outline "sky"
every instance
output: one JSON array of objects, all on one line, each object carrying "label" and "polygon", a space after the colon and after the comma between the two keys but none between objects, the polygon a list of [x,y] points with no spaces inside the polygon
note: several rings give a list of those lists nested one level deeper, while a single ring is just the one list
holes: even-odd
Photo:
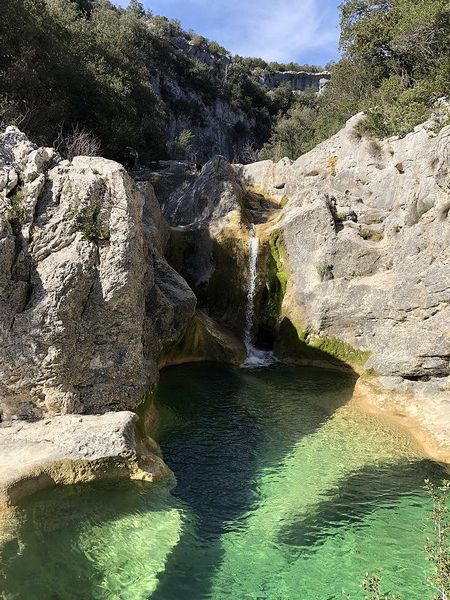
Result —
[{"label": "sky", "polygon": [[[324,65],[328,62],[338,58],[338,6],[341,0],[143,0],[143,4],[154,13],[181,20],[184,30],[192,29],[204,36],[219,43],[234,54],[245,56],[256,56],[271,61]],[[117,0],[122,6],[127,5],[128,0]]]}]

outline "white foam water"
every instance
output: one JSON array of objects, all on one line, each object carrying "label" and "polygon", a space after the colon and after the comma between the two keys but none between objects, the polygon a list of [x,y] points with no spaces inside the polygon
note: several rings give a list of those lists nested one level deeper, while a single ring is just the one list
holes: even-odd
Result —
[{"label": "white foam water", "polygon": [[247,299],[246,324],[244,334],[244,342],[247,353],[246,361],[241,366],[247,368],[257,368],[270,366],[278,361],[272,351],[266,351],[258,349],[253,345],[253,340],[252,333],[254,314],[254,301],[256,288],[257,266],[257,260],[259,245],[259,238],[254,234],[249,241],[249,275]]}]

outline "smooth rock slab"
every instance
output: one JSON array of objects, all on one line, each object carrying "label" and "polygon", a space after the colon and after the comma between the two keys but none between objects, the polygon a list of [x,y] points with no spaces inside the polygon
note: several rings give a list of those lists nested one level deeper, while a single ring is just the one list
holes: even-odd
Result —
[{"label": "smooth rock slab", "polygon": [[135,436],[135,425],[138,418],[133,412],[125,411],[100,415],[64,415],[32,422],[22,421],[14,421],[0,426],[0,508],[17,504],[24,497],[44,488],[59,484],[69,484],[124,477],[152,482],[169,473],[168,469],[162,459],[150,452],[137,452]]}]

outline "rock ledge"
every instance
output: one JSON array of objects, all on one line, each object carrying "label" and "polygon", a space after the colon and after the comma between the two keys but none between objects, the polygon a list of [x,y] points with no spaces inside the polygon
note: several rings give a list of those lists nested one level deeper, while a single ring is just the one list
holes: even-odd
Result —
[{"label": "rock ledge", "polygon": [[0,466],[0,508],[15,505],[24,497],[42,489],[58,484],[73,484],[103,479],[130,478],[152,482],[169,473],[169,470],[161,458],[150,452],[138,452],[135,437],[135,425],[138,417],[133,412],[124,411],[100,415],[64,415],[32,422],[14,421],[0,426],[0,454],[2,458]]}]

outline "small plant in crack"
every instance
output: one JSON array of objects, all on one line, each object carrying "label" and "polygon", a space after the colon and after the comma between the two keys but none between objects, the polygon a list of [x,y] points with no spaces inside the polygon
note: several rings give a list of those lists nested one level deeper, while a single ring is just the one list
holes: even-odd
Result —
[{"label": "small plant in crack", "polygon": [[23,190],[18,190],[9,198],[10,202],[9,215],[9,219],[20,226],[25,220],[25,210],[23,204],[25,197]]},{"label": "small plant in crack", "polygon": [[109,230],[105,226],[103,216],[100,207],[97,205],[93,205],[82,208],[73,209],[69,212],[74,221],[75,227],[78,231],[80,231],[85,239],[92,242],[105,241],[109,240],[110,236]]},{"label": "small plant in crack", "polygon": [[322,281],[328,281],[333,279],[334,278],[333,273],[333,266],[327,263],[323,262],[324,263],[319,263],[316,267],[317,273],[318,273],[321,280]]}]

